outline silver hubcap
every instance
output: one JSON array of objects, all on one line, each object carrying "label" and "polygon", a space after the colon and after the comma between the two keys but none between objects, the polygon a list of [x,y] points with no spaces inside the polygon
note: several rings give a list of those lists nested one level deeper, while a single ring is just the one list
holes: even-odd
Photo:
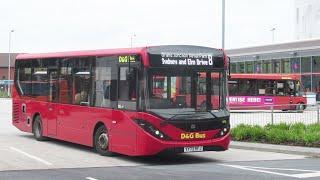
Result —
[{"label": "silver hubcap", "polygon": [[108,140],[109,142],[108,138],[107,133],[103,133],[99,136],[98,140],[98,144],[101,149],[106,150],[108,147]]}]

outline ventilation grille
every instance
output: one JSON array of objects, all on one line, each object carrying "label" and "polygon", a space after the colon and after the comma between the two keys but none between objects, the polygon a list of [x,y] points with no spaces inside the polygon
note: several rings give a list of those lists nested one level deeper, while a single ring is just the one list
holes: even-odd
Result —
[{"label": "ventilation grille", "polygon": [[19,121],[19,104],[17,103],[13,103],[13,121],[14,123],[18,123]]},{"label": "ventilation grille", "polygon": [[189,121],[185,120],[177,121],[169,121],[168,123],[184,131],[189,132],[206,131],[210,130],[221,129],[223,126],[222,119],[218,119],[218,118],[214,120],[203,120]]}]

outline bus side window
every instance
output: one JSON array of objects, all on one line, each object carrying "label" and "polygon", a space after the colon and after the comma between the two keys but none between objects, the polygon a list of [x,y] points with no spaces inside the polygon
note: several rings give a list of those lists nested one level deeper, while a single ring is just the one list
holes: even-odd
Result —
[{"label": "bus side window", "polygon": [[275,89],[275,85],[274,81],[270,80],[266,81],[266,95],[275,95],[275,91],[276,93]]},{"label": "bus side window", "polygon": [[129,99],[129,81],[127,79],[127,74],[129,70],[129,67],[120,67],[119,72],[120,70],[119,75],[119,97],[118,95],[119,100],[121,100],[128,101]]},{"label": "bus side window", "polygon": [[18,72],[17,83],[18,83],[20,92],[22,96],[30,96],[32,93],[32,82],[31,78],[32,74],[31,61],[19,61],[19,68]]},{"label": "bus side window", "polygon": [[233,80],[234,79],[230,80],[229,79],[228,86],[229,90],[229,94],[230,96],[234,96],[238,95],[239,89],[239,83],[237,79]]},{"label": "bus side window", "polygon": [[266,96],[274,95],[275,93],[274,86],[274,82],[270,80],[259,80],[257,81],[258,93],[260,95],[268,95]]},{"label": "bus side window", "polygon": [[93,99],[93,105],[97,107],[112,107],[111,103],[112,99],[111,97],[112,93],[112,84],[114,87],[115,83],[112,83],[112,73],[116,70],[112,69],[113,60],[112,57],[98,57],[95,62],[93,66],[93,75],[94,73],[93,80],[93,94],[94,92]]},{"label": "bus side window", "polygon": [[276,88],[277,86],[277,95],[284,96],[282,95],[286,95],[285,94],[284,90],[285,92],[284,86],[284,82],[279,82],[278,80],[277,84]]},{"label": "bus side window", "polygon": [[72,66],[72,61],[71,61],[67,59],[60,59],[60,63],[61,65],[60,69],[59,84],[59,102],[65,104],[72,104],[73,97],[72,96],[73,85]]},{"label": "bus side window", "polygon": [[[49,62],[54,62],[53,64],[57,63],[55,59],[45,60],[47,59],[38,59],[32,61],[33,68],[32,75],[32,96],[37,99],[40,100],[47,100],[49,95],[48,89],[49,81],[48,83],[49,74],[47,74],[48,70],[47,68]],[[52,79],[53,77],[53,82],[56,77],[54,74],[55,73],[50,73]],[[52,85],[55,83],[51,83]],[[58,68],[56,67],[55,67],[56,69]]]},{"label": "bus side window", "polygon": [[90,90],[90,78],[91,74],[90,67],[91,66],[90,63],[91,61],[87,58],[80,58],[74,60],[73,69],[73,80],[74,88],[73,86],[74,91],[74,95],[73,104],[88,106],[89,106]]},{"label": "bus side window", "polygon": [[289,81],[287,81],[286,94],[291,95],[289,96],[294,96],[295,94],[295,86],[293,81],[291,80]]},{"label": "bus side window", "polygon": [[254,81],[250,80],[239,80],[239,92],[238,92],[239,94],[237,95],[243,96],[247,95],[249,93],[251,95],[253,95],[254,91],[253,84]]}]

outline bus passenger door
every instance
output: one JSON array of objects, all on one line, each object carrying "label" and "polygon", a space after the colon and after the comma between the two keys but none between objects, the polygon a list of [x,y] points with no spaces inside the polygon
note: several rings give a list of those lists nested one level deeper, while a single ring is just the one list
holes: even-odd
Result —
[{"label": "bus passenger door", "polygon": [[129,153],[135,151],[136,139],[136,129],[133,123],[131,118],[129,117],[130,111],[136,111],[136,106],[137,106],[136,102],[137,84],[137,69],[131,66],[130,69],[128,65],[123,65],[118,68],[118,93],[118,99],[117,110],[113,110],[112,117],[113,120],[112,125],[112,131],[110,132],[111,138],[111,142],[112,150],[123,153]]},{"label": "bus passenger door", "polygon": [[56,103],[58,98],[57,94],[58,96],[58,75],[57,77],[58,72],[57,69],[48,69],[48,74],[49,80],[48,85],[49,83],[49,94],[48,98],[49,104],[48,103],[47,125],[48,135],[51,136],[55,137],[57,134],[57,105]]}]

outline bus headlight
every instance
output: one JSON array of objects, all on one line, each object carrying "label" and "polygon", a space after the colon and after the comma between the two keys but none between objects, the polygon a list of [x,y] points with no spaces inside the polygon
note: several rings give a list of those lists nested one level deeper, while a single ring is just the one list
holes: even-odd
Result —
[{"label": "bus headlight", "polygon": [[153,136],[159,139],[166,140],[170,140],[171,138],[166,135],[158,129],[155,127],[150,123],[144,120],[140,119],[134,119],[134,120],[140,127]]},{"label": "bus headlight", "polygon": [[226,123],[226,125],[225,123],[217,134],[215,134],[214,138],[219,138],[224,136],[230,131],[230,127],[229,123]]}]

